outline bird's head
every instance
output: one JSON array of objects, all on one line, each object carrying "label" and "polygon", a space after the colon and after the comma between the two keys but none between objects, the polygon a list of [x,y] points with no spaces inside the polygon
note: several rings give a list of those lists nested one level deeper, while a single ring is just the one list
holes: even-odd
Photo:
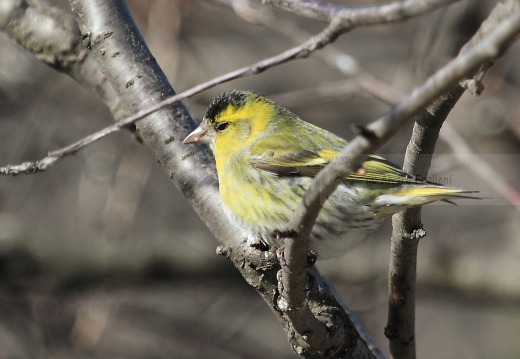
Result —
[{"label": "bird's head", "polygon": [[252,141],[261,136],[266,130],[276,111],[276,105],[272,102],[251,92],[234,90],[225,93],[215,98],[209,106],[201,124],[192,132],[187,136],[183,143],[198,143],[209,144],[215,156],[229,154],[237,151],[246,146]]}]

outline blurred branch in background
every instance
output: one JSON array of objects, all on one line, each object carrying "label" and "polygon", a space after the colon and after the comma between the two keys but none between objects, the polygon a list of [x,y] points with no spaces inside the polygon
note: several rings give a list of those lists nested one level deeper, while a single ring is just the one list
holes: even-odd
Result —
[{"label": "blurred branch in background", "polygon": [[483,180],[487,182],[505,199],[518,211],[520,211],[520,192],[505,179],[503,175],[493,168],[489,162],[479,156],[476,152],[452,125],[448,124],[444,125],[440,133],[441,137],[452,148],[458,163],[464,165],[468,165],[468,168]]},{"label": "blurred branch in background", "polygon": [[332,22],[338,18],[348,27],[364,26],[401,21],[408,18],[429,12],[438,8],[452,4],[460,0],[432,0],[418,1],[414,0],[396,1],[381,5],[359,8],[336,5],[331,3],[323,2],[291,0],[268,0],[265,3],[298,15],[321,21]]}]

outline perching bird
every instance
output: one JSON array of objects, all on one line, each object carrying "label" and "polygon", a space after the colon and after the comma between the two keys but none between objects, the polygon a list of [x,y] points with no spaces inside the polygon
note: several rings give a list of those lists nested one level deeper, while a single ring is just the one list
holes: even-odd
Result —
[{"label": "perching bird", "polygon": [[[223,94],[214,99],[207,111],[200,126],[187,136],[183,143],[196,143],[209,144],[215,158],[219,184],[219,189],[225,211],[231,219],[243,229],[246,236],[258,239],[276,247],[280,246],[274,231],[283,230],[317,173],[335,158],[347,141],[323,129],[306,122],[290,111],[272,101],[250,92],[234,90]],[[404,172],[400,168],[379,156],[372,155],[363,163],[362,170],[348,176],[325,202],[312,231],[309,246],[318,253],[318,259],[325,259],[341,255],[379,226],[385,217],[408,208],[440,200],[467,198],[468,191],[428,182]]]}]

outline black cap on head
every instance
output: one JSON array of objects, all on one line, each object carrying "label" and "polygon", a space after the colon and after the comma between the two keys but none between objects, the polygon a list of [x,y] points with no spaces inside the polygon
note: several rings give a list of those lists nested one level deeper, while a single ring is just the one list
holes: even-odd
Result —
[{"label": "black cap on head", "polygon": [[252,93],[244,91],[236,90],[231,90],[233,91],[226,92],[218,96],[213,100],[209,106],[207,111],[204,117],[208,119],[215,119],[216,116],[223,111],[230,105],[236,108],[243,106],[247,99]]}]

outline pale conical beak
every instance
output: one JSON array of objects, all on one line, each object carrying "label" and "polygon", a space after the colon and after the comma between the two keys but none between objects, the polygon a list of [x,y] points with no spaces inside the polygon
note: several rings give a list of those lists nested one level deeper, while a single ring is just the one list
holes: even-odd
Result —
[{"label": "pale conical beak", "polygon": [[183,144],[193,143],[202,144],[208,144],[211,142],[210,138],[207,133],[207,127],[204,121],[201,124],[184,139]]}]

